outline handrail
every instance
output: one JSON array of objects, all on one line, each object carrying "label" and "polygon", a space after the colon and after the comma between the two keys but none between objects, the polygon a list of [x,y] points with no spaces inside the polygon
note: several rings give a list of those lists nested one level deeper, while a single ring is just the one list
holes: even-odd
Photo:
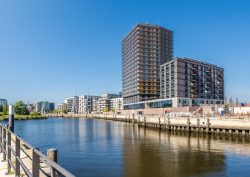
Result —
[{"label": "handrail", "polygon": [[[55,176],[75,177],[75,176],[55,162],[51,160],[44,154],[38,149],[34,147],[28,143],[19,136],[14,133],[11,131],[5,126],[1,124],[0,125],[0,152],[3,152],[3,160],[7,160],[8,164],[8,173],[10,173],[12,168],[15,173],[15,177],[20,177],[20,169],[22,169],[25,174],[29,177],[39,177],[40,173],[41,172],[45,173],[43,169],[41,168],[40,163],[45,163],[51,170],[51,174],[46,174],[47,176],[49,175],[54,176],[54,174],[58,174]],[[20,157],[21,155],[21,151],[28,156],[28,157],[31,161],[32,165],[32,169],[30,170],[25,163]],[[27,152],[26,153],[23,147],[27,147],[25,148],[32,151],[32,156],[29,156]],[[15,160],[15,163],[13,163],[13,160]]]}]

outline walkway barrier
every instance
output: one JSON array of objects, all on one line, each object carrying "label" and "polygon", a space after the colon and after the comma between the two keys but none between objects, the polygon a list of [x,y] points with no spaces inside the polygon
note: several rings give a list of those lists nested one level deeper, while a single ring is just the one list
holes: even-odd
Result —
[{"label": "walkway barrier", "polygon": [[0,124],[0,153],[3,153],[3,161],[7,161],[7,169],[6,174],[10,174],[14,173],[16,177],[26,176],[31,177],[41,177],[45,176],[60,177],[75,177],[75,176],[55,162],[51,160],[38,149],[34,147],[28,143],[20,137],[8,129],[7,126]]}]

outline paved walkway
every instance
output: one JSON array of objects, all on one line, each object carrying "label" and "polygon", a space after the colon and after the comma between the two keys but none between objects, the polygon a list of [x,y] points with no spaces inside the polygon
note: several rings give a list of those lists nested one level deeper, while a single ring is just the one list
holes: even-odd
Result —
[{"label": "paved walkway", "polygon": [[[3,161],[3,153],[0,153],[0,177],[15,177],[13,169],[11,169],[11,173],[10,174],[6,174],[8,170],[7,169],[8,163],[7,165],[7,160]],[[30,154],[32,154],[31,150],[25,150],[25,154],[22,150],[21,153],[21,158],[24,163],[31,173],[32,169],[32,160],[30,159],[32,155]],[[48,177],[50,173],[50,169],[46,164],[42,163],[40,163],[40,177]],[[27,176],[24,172],[22,168],[19,169],[21,169],[20,174],[20,176],[25,177]],[[12,163],[16,164],[15,163],[14,159],[12,159]],[[46,172],[46,176],[45,174]]]},{"label": "paved walkway", "polygon": [[2,161],[3,157],[3,153],[0,153],[0,177],[6,177],[4,176],[9,177],[14,177],[15,176],[13,172],[13,174],[10,174],[6,175],[7,169],[7,161]]}]

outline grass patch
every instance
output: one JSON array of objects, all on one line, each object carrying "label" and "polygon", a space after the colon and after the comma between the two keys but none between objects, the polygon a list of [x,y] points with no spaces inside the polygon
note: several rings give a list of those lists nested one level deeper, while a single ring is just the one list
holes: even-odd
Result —
[{"label": "grass patch", "polygon": [[[46,119],[49,117],[42,115],[31,115],[33,114],[29,115],[19,115],[15,114],[14,116],[14,120],[29,120],[42,119]],[[8,120],[9,119],[9,115],[4,115],[0,114],[0,121],[4,120]]]}]

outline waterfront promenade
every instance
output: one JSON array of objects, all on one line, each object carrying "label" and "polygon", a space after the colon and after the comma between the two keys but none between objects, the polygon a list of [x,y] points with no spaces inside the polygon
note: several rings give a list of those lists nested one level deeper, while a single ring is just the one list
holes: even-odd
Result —
[{"label": "waterfront promenade", "polygon": [[206,117],[191,117],[159,116],[127,115],[119,115],[91,114],[49,114],[48,116],[54,117],[77,118],[94,118],[118,121],[128,122],[139,125],[137,126],[150,127],[168,130],[176,130],[192,132],[197,132],[218,133],[228,133],[246,135],[250,135],[250,119],[246,118],[247,119],[241,119]]}]

